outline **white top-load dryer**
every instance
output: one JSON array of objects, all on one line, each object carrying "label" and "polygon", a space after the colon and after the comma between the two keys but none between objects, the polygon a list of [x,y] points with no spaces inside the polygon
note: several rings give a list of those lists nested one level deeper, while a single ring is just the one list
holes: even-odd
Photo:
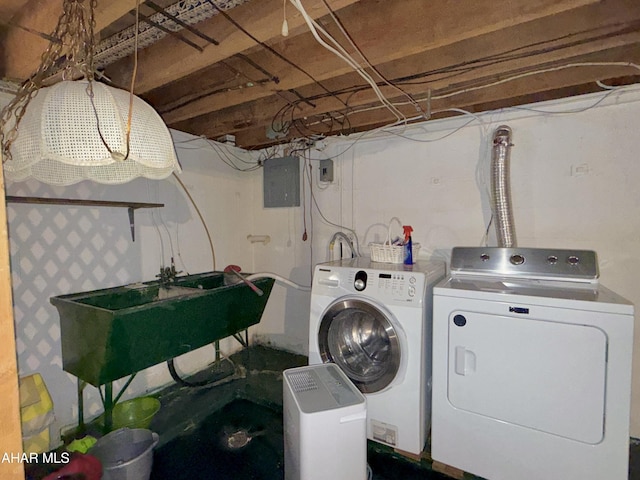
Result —
[{"label": "white top-load dryer", "polygon": [[629,422],[634,310],[632,304],[599,284],[597,258],[593,251],[508,248],[473,248],[453,249],[450,277],[434,288],[432,455],[434,459],[491,480],[538,480],[543,478],[563,480],[626,480],[628,475]]},{"label": "white top-load dryer", "polygon": [[367,399],[367,434],[370,439],[409,453],[420,454],[423,449],[430,424],[431,333],[432,291],[435,284],[445,277],[445,262],[418,262],[412,265],[392,264],[373,262],[363,257],[320,264],[316,266],[312,283],[309,343],[309,364],[336,363]]}]

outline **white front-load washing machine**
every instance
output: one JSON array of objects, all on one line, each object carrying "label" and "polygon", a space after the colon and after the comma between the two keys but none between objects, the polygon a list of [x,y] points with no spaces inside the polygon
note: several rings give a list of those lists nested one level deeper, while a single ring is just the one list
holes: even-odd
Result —
[{"label": "white front-load washing machine", "polygon": [[432,457],[436,460],[491,480],[624,480],[628,479],[629,424],[634,311],[632,304],[599,284],[597,258],[593,251],[480,247],[453,249],[449,278],[434,288],[433,348],[433,395],[431,441]]},{"label": "white front-load washing machine", "polygon": [[430,424],[431,376],[432,288],[445,274],[444,262],[418,262],[412,265],[377,263],[361,257],[316,265],[311,294],[309,348],[309,364],[316,364],[333,362],[339,366],[367,399],[367,437],[405,452],[420,454],[424,447]]}]

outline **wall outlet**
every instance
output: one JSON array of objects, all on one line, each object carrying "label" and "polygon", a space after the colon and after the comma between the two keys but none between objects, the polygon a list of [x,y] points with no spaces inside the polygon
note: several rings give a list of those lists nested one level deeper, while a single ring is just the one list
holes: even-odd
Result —
[{"label": "wall outlet", "polygon": [[320,181],[325,182],[331,183],[334,179],[333,164],[333,160],[329,159],[320,160],[319,171],[320,169]]}]

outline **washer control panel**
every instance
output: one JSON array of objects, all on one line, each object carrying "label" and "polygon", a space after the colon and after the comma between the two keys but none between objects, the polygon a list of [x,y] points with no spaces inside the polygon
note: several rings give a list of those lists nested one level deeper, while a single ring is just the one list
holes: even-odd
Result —
[{"label": "washer control panel", "polygon": [[470,247],[469,247],[455,247],[452,252],[451,265],[451,275],[486,275],[533,279],[550,279],[589,282],[596,282],[599,276],[597,257],[595,251],[585,250],[543,249],[531,248]]},{"label": "washer control panel", "polygon": [[429,289],[445,276],[445,267],[444,262],[431,262],[419,261],[410,266],[399,264],[385,264],[378,262],[373,262],[366,258],[358,257],[351,259],[345,259],[316,265],[313,278],[311,295],[338,298],[345,295],[360,295],[388,305],[401,305],[413,307],[422,307]]},{"label": "washer control panel", "polygon": [[424,275],[412,272],[394,272],[357,270],[350,272],[349,277],[353,276],[353,288],[358,292],[362,292],[377,299],[383,299],[387,301],[395,301],[403,303],[412,303],[415,301],[421,301],[424,285]]}]

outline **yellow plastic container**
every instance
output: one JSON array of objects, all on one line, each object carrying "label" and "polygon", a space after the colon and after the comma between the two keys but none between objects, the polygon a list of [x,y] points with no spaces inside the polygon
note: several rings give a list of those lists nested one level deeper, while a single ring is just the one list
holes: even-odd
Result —
[{"label": "yellow plastic container", "polygon": [[53,402],[42,378],[39,372],[31,375],[20,378],[19,385],[23,447],[25,453],[42,453],[50,450],[50,436],[49,427],[54,420]]}]

